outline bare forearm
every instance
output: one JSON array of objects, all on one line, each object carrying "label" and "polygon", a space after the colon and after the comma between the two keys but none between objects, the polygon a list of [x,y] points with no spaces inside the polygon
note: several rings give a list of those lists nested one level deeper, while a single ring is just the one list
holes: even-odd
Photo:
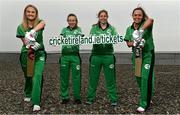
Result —
[{"label": "bare forearm", "polygon": [[24,38],[20,38],[24,46],[25,44],[26,46],[26,42]]},{"label": "bare forearm", "polygon": [[142,25],[142,30],[144,30],[153,25],[154,20],[152,18],[148,18],[145,22],[143,26]]},{"label": "bare forearm", "polygon": [[41,21],[34,29],[36,32],[44,28],[45,26],[45,22],[43,21]]}]

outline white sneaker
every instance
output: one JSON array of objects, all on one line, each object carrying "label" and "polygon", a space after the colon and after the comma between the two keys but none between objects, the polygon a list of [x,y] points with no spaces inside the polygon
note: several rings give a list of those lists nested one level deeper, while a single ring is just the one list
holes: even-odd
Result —
[{"label": "white sneaker", "polygon": [[34,105],[33,110],[33,112],[38,111],[40,111],[40,106],[38,105]]},{"label": "white sneaker", "polygon": [[24,100],[26,102],[30,102],[31,100],[31,98],[27,97],[25,97]]},{"label": "white sneaker", "polygon": [[142,113],[146,110],[145,109],[141,107],[138,107],[137,110],[137,112]]},{"label": "white sneaker", "polygon": [[117,102],[113,102],[112,101],[111,106],[117,106]]},{"label": "white sneaker", "polygon": [[153,101],[151,99],[150,104],[153,104]]}]

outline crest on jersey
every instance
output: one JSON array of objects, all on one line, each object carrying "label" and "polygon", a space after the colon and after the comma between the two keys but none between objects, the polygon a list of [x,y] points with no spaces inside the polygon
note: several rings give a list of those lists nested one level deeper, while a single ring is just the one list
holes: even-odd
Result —
[{"label": "crest on jersey", "polygon": [[150,64],[145,64],[144,67],[146,69],[150,69]]},{"label": "crest on jersey", "polygon": [[44,61],[45,61],[45,58],[44,57],[40,57],[39,60]]},{"label": "crest on jersey", "polygon": [[109,67],[111,69],[115,68],[114,67],[114,64],[110,64]]},{"label": "crest on jersey", "polygon": [[77,65],[76,68],[78,70],[80,70],[80,65]]}]

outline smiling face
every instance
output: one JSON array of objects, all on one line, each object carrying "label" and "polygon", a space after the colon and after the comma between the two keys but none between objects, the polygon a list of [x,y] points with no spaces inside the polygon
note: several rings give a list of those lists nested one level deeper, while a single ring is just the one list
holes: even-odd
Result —
[{"label": "smiling face", "polygon": [[69,16],[67,21],[70,28],[73,28],[77,26],[77,20],[75,16]]},{"label": "smiling face", "polygon": [[141,22],[143,18],[143,12],[140,10],[135,10],[133,14],[132,13],[132,17],[134,21],[134,23],[138,24],[141,23]]},{"label": "smiling face", "polygon": [[32,7],[28,7],[25,12],[25,17],[26,15],[27,20],[32,21],[34,21],[36,19],[37,15],[37,14],[36,10]]},{"label": "smiling face", "polygon": [[106,24],[107,22],[108,16],[106,12],[101,12],[98,17],[99,18],[99,22],[102,24]]}]

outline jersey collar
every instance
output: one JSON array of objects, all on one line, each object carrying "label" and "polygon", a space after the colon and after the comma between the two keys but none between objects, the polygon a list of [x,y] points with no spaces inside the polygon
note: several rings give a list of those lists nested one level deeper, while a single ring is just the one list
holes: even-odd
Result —
[{"label": "jersey collar", "polygon": [[67,26],[68,29],[72,31],[78,28],[78,26],[76,26],[72,28],[69,27],[71,26]]},{"label": "jersey collar", "polygon": [[104,29],[101,28],[100,23],[99,21],[98,23],[98,27],[103,30],[103,31],[107,29],[110,25],[111,24],[107,23],[107,27]]}]

